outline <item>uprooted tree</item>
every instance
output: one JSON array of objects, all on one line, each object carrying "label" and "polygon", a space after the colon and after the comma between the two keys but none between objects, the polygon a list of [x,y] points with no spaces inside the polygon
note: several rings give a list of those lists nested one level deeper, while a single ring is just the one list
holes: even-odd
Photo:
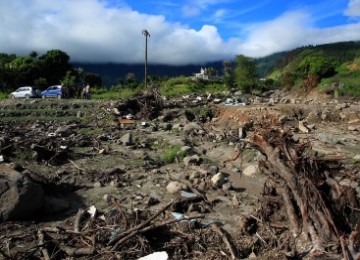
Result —
[{"label": "uprooted tree", "polygon": [[[294,141],[291,134],[275,128],[271,130],[259,130],[252,138],[251,143],[262,155],[259,160],[259,169],[270,178],[264,189],[264,195],[276,195],[280,198],[285,209],[285,215],[295,242],[294,250],[298,255],[305,253],[300,251],[306,246],[311,248],[307,253],[311,257],[329,256],[329,245],[335,246],[337,252],[330,252],[334,254],[343,255],[344,259],[360,259],[360,254],[356,246],[358,239],[358,224],[360,219],[359,202],[359,195],[355,189],[358,188],[359,178],[356,174],[357,170],[353,168],[345,168],[341,158],[327,158],[319,155],[311,149],[311,143],[307,141],[300,143]],[[260,217],[266,221],[270,221],[269,210],[265,210],[266,204],[259,212]]]}]

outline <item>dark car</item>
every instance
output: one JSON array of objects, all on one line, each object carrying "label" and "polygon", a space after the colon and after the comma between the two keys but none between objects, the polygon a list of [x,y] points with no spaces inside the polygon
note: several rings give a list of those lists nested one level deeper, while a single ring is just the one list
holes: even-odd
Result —
[{"label": "dark car", "polygon": [[62,86],[60,85],[54,85],[49,87],[45,90],[41,92],[41,96],[43,99],[46,98],[56,98],[61,99],[62,97]]}]

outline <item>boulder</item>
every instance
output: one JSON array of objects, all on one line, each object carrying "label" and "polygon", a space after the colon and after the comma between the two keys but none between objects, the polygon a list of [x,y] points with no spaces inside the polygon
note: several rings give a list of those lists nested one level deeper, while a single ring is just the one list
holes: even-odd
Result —
[{"label": "boulder", "polygon": [[33,182],[27,177],[18,172],[13,169],[3,165],[0,165],[0,221],[15,220],[20,220],[29,219],[35,214],[43,207],[44,203],[44,192],[41,186]]}]

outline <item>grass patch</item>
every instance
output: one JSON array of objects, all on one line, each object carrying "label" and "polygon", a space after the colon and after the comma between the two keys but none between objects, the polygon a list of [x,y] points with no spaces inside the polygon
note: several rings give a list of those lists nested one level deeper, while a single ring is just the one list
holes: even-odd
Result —
[{"label": "grass patch", "polygon": [[115,87],[117,88],[100,88],[94,89],[93,93],[92,94],[92,99],[107,100],[123,99],[130,98],[137,94],[142,90],[138,88],[133,89],[129,88],[121,88]]},{"label": "grass patch", "polygon": [[176,157],[179,161],[183,159],[187,154],[186,152],[182,151],[180,146],[174,146],[166,149],[162,152],[161,157],[162,161],[166,164],[169,164],[175,162]]},{"label": "grass patch", "polygon": [[9,93],[4,92],[0,92],[0,99],[9,99]]}]

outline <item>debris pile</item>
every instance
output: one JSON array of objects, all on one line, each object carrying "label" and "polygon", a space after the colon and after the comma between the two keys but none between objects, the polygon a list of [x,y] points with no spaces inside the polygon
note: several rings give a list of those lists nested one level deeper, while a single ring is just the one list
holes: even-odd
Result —
[{"label": "debris pile", "polygon": [[[200,214],[189,216],[170,211],[175,204],[179,207],[183,201],[172,201],[155,213],[149,211],[133,210],[126,209],[117,198],[112,198],[113,208],[110,212],[97,212],[96,208],[92,206],[87,210],[81,210],[71,219],[61,225],[49,226],[43,226],[37,229],[32,228],[26,224],[13,225],[13,223],[4,223],[0,225],[1,235],[1,240],[6,242],[9,247],[0,249],[0,254],[6,259],[63,259],[71,257],[78,259],[135,259],[153,253],[158,250],[167,252],[171,259],[218,259],[227,256],[235,260],[237,253],[227,233],[220,227],[213,223],[203,224],[202,220],[205,216]],[[18,243],[18,248],[10,253],[9,249],[13,243]],[[26,242],[29,247],[21,248],[21,242]],[[6,235],[9,231],[12,235]]]},{"label": "debris pile", "polygon": [[348,255],[349,259],[357,259],[359,252],[353,244],[359,242],[358,232],[360,217],[359,206],[360,202],[359,167],[347,167],[341,162],[341,158],[333,157],[318,156],[311,148],[311,143],[307,141],[303,142],[295,142],[292,138],[292,134],[273,127],[273,129],[263,129],[254,134],[250,143],[263,155],[259,157],[259,169],[270,178],[265,184],[260,209],[256,214],[259,221],[269,227],[277,228],[277,236],[282,237],[283,231],[288,230],[291,234],[287,241],[279,241],[287,245],[276,244],[286,250],[288,247],[292,252],[286,252],[289,257],[324,257],[324,259],[338,259],[341,251],[344,256]]}]

